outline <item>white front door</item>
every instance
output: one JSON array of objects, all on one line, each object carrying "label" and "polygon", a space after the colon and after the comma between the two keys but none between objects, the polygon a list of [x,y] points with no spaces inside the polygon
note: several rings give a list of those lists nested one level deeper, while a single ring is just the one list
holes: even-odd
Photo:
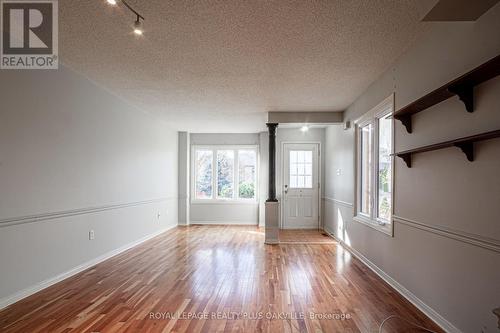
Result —
[{"label": "white front door", "polygon": [[315,229],[319,227],[319,144],[284,144],[284,157],[283,161],[284,165],[283,194],[283,229]]}]

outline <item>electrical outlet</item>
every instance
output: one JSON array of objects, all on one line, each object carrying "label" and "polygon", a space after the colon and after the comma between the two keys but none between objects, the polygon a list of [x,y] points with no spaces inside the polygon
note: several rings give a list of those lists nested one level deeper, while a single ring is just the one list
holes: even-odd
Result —
[{"label": "electrical outlet", "polygon": [[90,230],[89,233],[89,240],[94,240],[95,238],[95,234],[94,230]]},{"label": "electrical outlet", "polygon": [[341,169],[337,169],[336,171],[336,175],[339,176],[341,176],[342,172],[342,170]]}]

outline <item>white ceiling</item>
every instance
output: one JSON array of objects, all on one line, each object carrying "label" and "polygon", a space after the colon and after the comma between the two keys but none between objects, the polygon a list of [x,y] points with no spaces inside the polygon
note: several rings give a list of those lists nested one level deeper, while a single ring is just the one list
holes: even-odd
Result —
[{"label": "white ceiling", "polygon": [[146,17],[144,37],[138,38],[130,33],[135,17],[122,6],[112,8],[103,0],[60,0],[60,56],[65,65],[81,73],[146,112],[160,115],[169,121],[175,129],[197,132],[253,132],[265,129],[266,111],[338,111],[346,108],[413,42],[424,27],[420,20],[435,4],[437,0],[326,0],[322,1],[254,0],[199,1],[176,0],[127,0]]}]

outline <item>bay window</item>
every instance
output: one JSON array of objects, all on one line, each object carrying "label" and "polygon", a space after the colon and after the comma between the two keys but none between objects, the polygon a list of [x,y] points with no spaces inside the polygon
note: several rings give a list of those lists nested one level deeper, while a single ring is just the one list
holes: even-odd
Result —
[{"label": "bay window", "polygon": [[192,165],[193,193],[192,197],[194,202],[228,202],[232,201],[239,202],[257,202],[257,148],[252,146],[232,147],[234,146],[193,146],[193,163]]},{"label": "bay window", "polygon": [[393,132],[393,122],[392,115],[394,108],[394,100],[391,96],[365,115],[356,121],[357,143],[357,155],[356,164],[357,168],[356,187],[357,196],[355,220],[368,225],[392,236],[393,184]]}]

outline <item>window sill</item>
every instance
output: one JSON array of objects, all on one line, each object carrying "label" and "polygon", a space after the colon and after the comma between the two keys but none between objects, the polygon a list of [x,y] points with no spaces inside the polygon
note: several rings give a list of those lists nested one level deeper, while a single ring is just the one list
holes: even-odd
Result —
[{"label": "window sill", "polygon": [[353,220],[385,234],[391,237],[394,237],[393,229],[393,225],[392,223],[380,224],[379,221],[370,219],[371,218],[367,217],[361,215],[357,215],[353,217]]}]

